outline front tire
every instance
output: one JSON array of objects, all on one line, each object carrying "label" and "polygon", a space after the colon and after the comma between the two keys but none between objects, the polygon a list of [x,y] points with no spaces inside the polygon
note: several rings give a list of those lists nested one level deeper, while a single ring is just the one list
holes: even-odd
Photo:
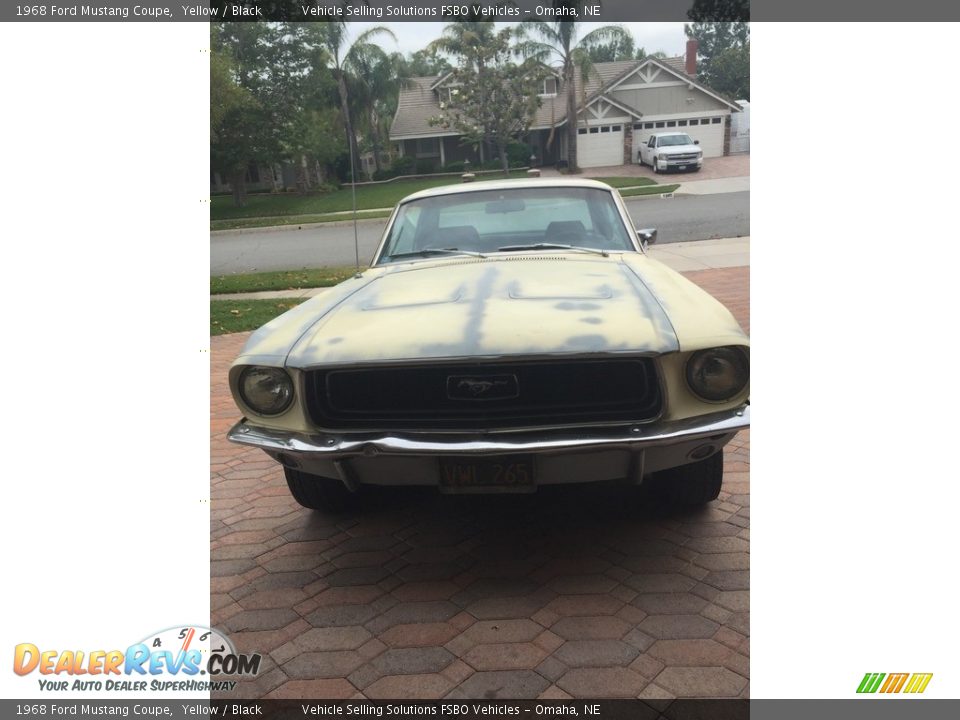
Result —
[{"label": "front tire", "polygon": [[717,499],[721,490],[723,473],[723,451],[721,450],[706,459],[655,473],[651,476],[652,490],[656,497],[671,504],[694,506],[703,505]]},{"label": "front tire", "polygon": [[348,490],[340,480],[309,474],[292,468],[284,467],[284,471],[289,489],[295,500],[301,505],[306,508],[334,513],[341,513],[359,506],[359,495]]},{"label": "front tire", "polygon": [[655,174],[660,173],[658,162],[656,158],[653,159],[652,167],[653,171]]}]

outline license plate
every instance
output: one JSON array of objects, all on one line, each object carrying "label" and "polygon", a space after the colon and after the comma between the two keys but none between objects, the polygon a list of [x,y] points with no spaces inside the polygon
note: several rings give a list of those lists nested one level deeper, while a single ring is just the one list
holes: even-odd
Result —
[{"label": "license plate", "polygon": [[440,458],[440,483],[442,488],[511,488],[520,489],[533,488],[535,484],[535,460],[529,456],[506,456],[494,458]]},{"label": "license plate", "polygon": [[677,167],[680,170],[684,170],[688,167],[685,165],[681,165]]}]

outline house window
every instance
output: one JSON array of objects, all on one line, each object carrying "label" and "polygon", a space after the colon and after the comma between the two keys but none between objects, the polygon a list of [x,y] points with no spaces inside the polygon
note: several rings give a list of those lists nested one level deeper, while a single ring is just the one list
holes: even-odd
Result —
[{"label": "house window", "polygon": [[621,127],[620,125],[615,125],[611,127],[611,128],[613,132],[620,132],[622,128]]},{"label": "house window", "polygon": [[699,121],[698,119],[690,119],[689,121],[689,125],[692,126],[694,126],[698,125]]},{"label": "house window", "polygon": [[588,129],[590,134],[595,134],[599,132],[599,128],[597,127],[593,127]]},{"label": "house window", "polygon": [[250,163],[247,170],[247,174],[248,182],[255,183],[259,183],[260,179],[259,168],[255,163]]},{"label": "house window", "polygon": [[587,134],[587,129],[585,128],[579,128],[578,130],[578,134],[583,135],[583,134]]},{"label": "house window", "polygon": [[554,77],[544,78],[542,89],[542,94],[547,95],[556,95],[558,90],[558,80]]},{"label": "house window", "polygon": [[654,123],[650,122],[646,122],[645,124],[644,122],[644,129],[653,129],[654,127]]},{"label": "house window", "polygon": [[634,123],[633,125],[633,129],[636,130],[638,130],[643,128],[643,123]]},{"label": "house window", "polygon": [[421,138],[416,140],[416,153],[417,157],[435,157],[439,156],[439,138],[434,137],[430,138]]},{"label": "house window", "polygon": [[665,127],[665,123],[662,121],[660,122],[655,123],[655,127],[657,128],[661,128]]},{"label": "house window", "polygon": [[719,117],[715,117],[711,120],[713,124],[718,124],[721,122],[721,118]]},{"label": "house window", "polygon": [[683,127],[683,126],[687,126],[687,120],[679,120],[678,122],[678,126]]},{"label": "house window", "polygon": [[667,127],[675,127],[676,125],[676,121],[668,121],[667,123]]},{"label": "house window", "polygon": [[602,133],[609,133],[610,131],[610,126],[602,126],[600,129]]}]

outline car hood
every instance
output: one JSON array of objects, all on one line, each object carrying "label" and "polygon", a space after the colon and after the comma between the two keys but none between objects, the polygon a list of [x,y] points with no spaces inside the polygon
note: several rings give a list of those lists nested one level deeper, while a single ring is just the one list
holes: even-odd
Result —
[{"label": "car hood", "polygon": [[301,312],[297,330],[284,334],[288,338],[297,333],[300,338],[292,344],[285,363],[291,367],[413,360],[553,354],[630,353],[665,353],[679,350],[678,338],[663,308],[637,272],[618,253],[607,257],[571,253],[529,254],[524,253],[485,258],[455,258],[365,271],[366,282],[348,293],[341,289],[336,301],[317,309],[323,314],[307,329]]},{"label": "car hood", "polygon": [[669,146],[657,148],[657,152],[661,154],[665,154],[669,155],[674,154],[685,154],[699,152],[701,150],[700,146],[693,144],[689,144],[685,145]]}]

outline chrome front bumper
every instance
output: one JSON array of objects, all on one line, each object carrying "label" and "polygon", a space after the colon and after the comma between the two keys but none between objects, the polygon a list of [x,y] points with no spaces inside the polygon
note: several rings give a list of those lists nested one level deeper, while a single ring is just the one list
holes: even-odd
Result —
[{"label": "chrome front bumper", "polygon": [[[552,473],[540,473],[546,481],[559,483],[608,479],[628,467],[634,468],[629,474],[637,475],[636,456],[643,457],[642,466],[648,472],[693,462],[697,451],[709,443],[720,449],[740,430],[750,426],[749,404],[736,409],[690,419],[644,425],[543,430],[516,432],[464,433],[369,432],[361,433],[299,433],[252,426],[245,418],[228,432],[228,439],[239,444],[258,447],[286,466],[329,477],[341,477],[348,484],[434,484],[433,469],[437,456],[518,455],[535,455],[552,468]],[[584,467],[597,468],[595,473],[584,473]]]}]

